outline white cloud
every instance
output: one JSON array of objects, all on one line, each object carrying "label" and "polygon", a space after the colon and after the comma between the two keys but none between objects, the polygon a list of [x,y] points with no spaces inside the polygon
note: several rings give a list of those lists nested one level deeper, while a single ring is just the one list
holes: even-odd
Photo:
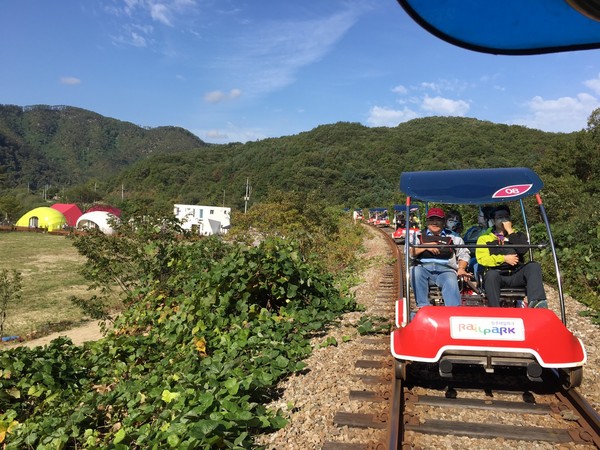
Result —
[{"label": "white cloud", "polygon": [[367,119],[367,123],[369,126],[380,127],[378,126],[395,127],[400,123],[405,122],[418,117],[418,113],[406,107],[401,110],[396,110],[384,107],[375,106],[369,111],[369,115]]},{"label": "white cloud", "polygon": [[124,33],[118,36],[112,36],[112,39],[115,44],[121,44],[141,48],[146,47],[153,42],[150,37],[154,30],[154,28],[150,25],[140,25],[130,24],[123,27]]},{"label": "white cloud", "polygon": [[595,93],[600,95],[600,73],[597,78],[584,81],[584,83],[583,84]]},{"label": "white cloud", "polygon": [[267,135],[259,129],[237,127],[229,122],[225,129],[195,130],[191,131],[201,139],[206,142],[213,143],[220,143],[237,142],[246,143],[244,142],[266,139]]},{"label": "white cloud", "polygon": [[249,29],[249,33],[242,36],[234,43],[235,49],[231,56],[225,56],[213,66],[217,69],[228,69],[235,68],[235,73],[243,76],[236,83],[244,83],[246,92],[250,95],[262,94],[279,90],[295,82],[295,75],[299,70],[320,60],[331,51],[344,35],[356,22],[363,6],[359,5],[354,9],[348,9],[326,17],[320,17],[313,20],[265,22]]},{"label": "white cloud", "polygon": [[206,139],[215,140],[219,140],[221,141],[227,139],[227,134],[215,129],[211,130],[207,130],[202,133]]},{"label": "white cloud", "polygon": [[138,5],[144,3],[140,0],[124,0],[125,6],[125,8],[124,8],[126,12],[131,13],[131,11],[135,9]]},{"label": "white cloud", "polygon": [[195,0],[115,0],[115,4],[103,6],[104,11],[127,22],[120,25],[121,32],[110,37],[115,44],[124,44],[140,48],[149,46],[155,43],[151,38],[155,30],[149,23],[154,22],[171,27],[175,27],[180,22],[194,15],[197,6]]},{"label": "white cloud", "polygon": [[438,92],[439,91],[439,87],[436,83],[430,82],[422,82],[420,85],[421,88],[436,91],[434,92]]},{"label": "white cloud", "polygon": [[61,84],[70,85],[77,85],[81,83],[81,81],[79,78],[73,77],[62,77],[60,78],[60,82]]},{"label": "white cloud", "polygon": [[228,93],[223,92],[219,90],[209,92],[204,95],[204,100],[209,103],[218,103],[224,101],[231,100],[240,97],[242,94],[242,90],[235,88]]},{"label": "white cloud", "polygon": [[552,100],[544,100],[541,96],[537,96],[531,99],[526,105],[531,113],[526,117],[512,121],[512,123],[551,132],[570,132],[582,129],[586,127],[588,118],[591,112],[600,106],[599,100],[595,97],[586,93],[581,93],[574,97],[563,97]]},{"label": "white cloud", "polygon": [[154,20],[162,23],[168,26],[172,26],[171,17],[171,12],[167,6],[163,4],[150,4],[149,7],[149,11],[151,16]]},{"label": "white cloud", "polygon": [[436,97],[430,97],[426,95],[423,99],[421,106],[422,109],[428,112],[445,115],[456,116],[463,116],[470,110],[470,106],[465,100],[454,100],[438,96]]},{"label": "white cloud", "polygon": [[147,46],[147,42],[145,37],[135,32],[132,32],[129,37],[129,44],[136,47],[145,47]]},{"label": "white cloud", "polygon": [[467,82],[455,79],[451,80],[445,79],[440,79],[434,82],[421,82],[418,86],[413,88],[414,89],[424,91],[432,91],[438,94],[446,93],[450,92],[455,94],[459,94],[463,92],[467,89],[473,86]]},{"label": "white cloud", "polygon": [[[421,95],[411,95],[406,98],[398,98],[397,103],[401,105],[412,105],[413,109],[405,106],[401,109],[394,109],[386,107],[375,106],[369,111],[366,123],[371,126],[396,126],[400,123],[420,117],[429,115],[464,116],[470,109],[470,104],[464,100],[455,100],[439,96],[432,97],[420,94]],[[436,82],[422,82],[418,85],[414,85],[408,88],[403,85],[398,85],[392,89],[392,92],[401,95],[405,95],[415,91],[422,93],[425,90],[432,90],[436,92],[447,91],[461,91],[465,89],[467,85],[457,80],[451,82],[443,79]]]},{"label": "white cloud", "polygon": [[209,92],[204,95],[204,100],[209,103],[217,103],[223,100],[225,96],[225,94],[221,91],[216,90],[218,91],[213,91]]},{"label": "white cloud", "polygon": [[110,14],[121,17],[125,16],[134,19],[144,19],[144,16],[149,17],[153,20],[168,26],[173,26],[173,21],[176,16],[184,16],[197,6],[195,0],[123,0],[123,7],[118,4],[114,5],[107,5],[103,8]]}]

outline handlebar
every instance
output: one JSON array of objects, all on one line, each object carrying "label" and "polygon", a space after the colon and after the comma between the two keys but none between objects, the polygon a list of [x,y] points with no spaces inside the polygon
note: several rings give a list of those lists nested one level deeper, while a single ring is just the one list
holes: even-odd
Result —
[{"label": "handlebar", "polygon": [[[489,248],[502,247],[497,245],[487,245],[467,244],[409,244],[410,247],[417,248]],[[548,243],[534,244],[509,244],[504,245],[508,248],[515,248],[538,249],[543,249],[548,247]]]}]

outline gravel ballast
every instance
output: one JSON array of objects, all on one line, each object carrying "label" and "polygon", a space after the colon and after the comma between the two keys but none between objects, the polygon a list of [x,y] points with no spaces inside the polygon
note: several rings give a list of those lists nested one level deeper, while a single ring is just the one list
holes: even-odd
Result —
[{"label": "gravel ballast", "polygon": [[[279,385],[283,395],[269,406],[283,411],[290,421],[286,427],[274,433],[257,437],[256,444],[270,450],[297,450],[320,449],[326,441],[367,442],[377,437],[372,430],[359,430],[336,426],[332,420],[337,411],[357,411],[361,407],[348,400],[349,390],[363,389],[364,385],[356,376],[355,362],[360,359],[366,346],[357,331],[356,324],[363,315],[374,315],[377,292],[382,275],[382,269],[388,262],[389,256],[385,240],[378,231],[367,227],[368,237],[364,241],[365,253],[362,257],[370,262],[361,277],[362,281],[354,290],[357,301],[364,306],[365,311],[346,314],[342,318],[340,326],[329,330],[327,334],[313,340],[313,354],[306,360],[307,368],[302,374],[293,375]],[[586,348],[588,361],[584,369],[584,380],[579,390],[596,408],[600,411],[600,337],[598,327],[587,318],[579,315],[588,308],[567,296],[566,307],[569,329],[582,340]],[[555,290],[546,285],[549,307],[558,312],[558,296]],[[526,449],[557,448],[547,443],[528,443]],[[337,346],[320,347],[331,336],[339,342]],[[508,448],[505,444],[490,441],[487,448]],[[439,448],[449,448],[436,441],[431,443]],[[462,448],[470,448],[466,440]],[[477,420],[465,416],[464,420]]]}]

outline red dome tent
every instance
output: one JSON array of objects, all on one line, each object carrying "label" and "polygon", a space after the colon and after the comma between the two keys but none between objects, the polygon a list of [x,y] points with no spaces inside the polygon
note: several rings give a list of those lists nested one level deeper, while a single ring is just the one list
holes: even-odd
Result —
[{"label": "red dome tent", "polygon": [[65,216],[67,223],[68,227],[75,227],[78,219],[84,213],[80,209],[76,204],[66,204],[56,203],[50,207],[60,212]]}]

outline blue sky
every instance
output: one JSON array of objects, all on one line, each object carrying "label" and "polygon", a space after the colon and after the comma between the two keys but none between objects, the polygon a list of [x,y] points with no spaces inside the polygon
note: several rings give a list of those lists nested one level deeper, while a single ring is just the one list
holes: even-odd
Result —
[{"label": "blue sky", "polygon": [[357,122],[367,126],[392,126],[416,118],[430,116],[461,116],[558,132],[569,132],[584,129],[591,112],[600,106],[600,50],[532,56],[500,56],[478,53],[455,47],[432,36],[412,21],[395,0],[313,0],[293,1],[271,0],[15,0],[0,2],[0,43],[0,103],[20,105],[68,105],[88,109],[103,115],[147,127],[170,125],[184,127],[205,141],[214,143],[243,142],[295,134],[338,121]]}]

